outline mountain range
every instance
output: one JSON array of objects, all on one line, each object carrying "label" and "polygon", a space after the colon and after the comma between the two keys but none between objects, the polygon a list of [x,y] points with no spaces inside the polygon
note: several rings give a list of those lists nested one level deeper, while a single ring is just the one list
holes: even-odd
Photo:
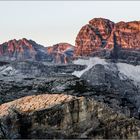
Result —
[{"label": "mountain range", "polygon": [[0,45],[0,139],[83,139],[140,139],[140,45],[140,23],[139,21],[115,23],[107,19],[99,18],[94,18],[81,28],[76,38],[74,45],[64,42],[49,46],[44,46],[39,44],[34,41],[23,38],[19,40],[11,40]]},{"label": "mountain range", "polygon": [[[1,59],[10,60],[20,60],[18,61],[24,60],[45,61],[57,63],[68,63],[72,61],[75,57],[80,56],[102,56],[110,58],[115,58],[115,59],[119,58],[124,60],[128,59],[128,61],[134,61],[134,59],[136,59],[140,60],[140,58],[138,57],[136,58],[135,55],[139,56],[140,47],[140,21],[124,22],[120,21],[122,22],[115,23],[107,19],[101,18],[95,18],[91,20],[90,19],[89,23],[82,27],[79,32],[76,38],[75,42],[75,46],[72,45],[67,43],[59,43],[51,46],[47,46],[45,47],[42,45],[38,44],[34,41],[25,39],[25,38],[18,40],[11,40],[0,45],[0,57]],[[133,52],[134,55],[132,55],[132,50]]]},{"label": "mountain range", "polygon": [[17,39],[11,40],[0,45],[0,60],[15,61],[23,61],[27,60],[32,61],[44,61],[58,63],[66,63],[71,61],[72,60],[73,52],[74,47],[71,45],[67,43],[60,43],[49,47],[45,47],[42,45],[38,44],[34,41],[32,40],[28,40],[24,38],[23,39],[17,40],[15,40]]}]

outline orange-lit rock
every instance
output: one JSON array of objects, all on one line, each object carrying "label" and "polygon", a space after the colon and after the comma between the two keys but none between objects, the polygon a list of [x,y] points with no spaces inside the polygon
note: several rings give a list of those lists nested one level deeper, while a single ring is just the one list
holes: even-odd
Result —
[{"label": "orange-lit rock", "polygon": [[46,58],[47,58],[47,54],[44,47],[31,40],[28,40],[24,38],[19,40],[14,39],[4,43],[0,45],[0,57],[7,60],[28,60],[26,59],[35,60],[42,60]]},{"label": "orange-lit rock", "polygon": [[78,34],[76,38],[75,45],[75,54],[78,55],[82,56],[91,55],[94,51],[98,50],[109,49],[113,49],[115,45],[116,46],[119,46],[120,48],[127,49],[140,49],[140,23],[139,21],[129,22],[120,22],[115,24],[115,23],[109,20],[101,18],[95,18],[91,20],[90,19],[89,24],[88,24],[82,27]]},{"label": "orange-lit rock", "polygon": [[7,115],[8,113],[8,109],[12,108],[13,107],[17,108],[22,112],[27,113],[42,109],[47,108],[50,106],[55,106],[55,105],[70,101],[72,99],[74,99],[74,97],[69,95],[65,95],[61,94],[62,95],[56,94],[52,94],[54,95],[48,94],[45,94],[41,95],[37,95],[27,96],[23,98],[18,99],[14,101],[0,105],[0,117],[4,115]]},{"label": "orange-lit rock", "polygon": [[112,31],[112,30],[114,27],[114,22],[111,21],[107,19],[99,18],[95,18],[91,20],[90,19],[89,23],[95,30],[96,34],[102,38],[103,39],[107,39],[110,35]]},{"label": "orange-lit rock", "polygon": [[1,53],[14,53],[14,51],[16,51],[20,53],[23,53],[24,49],[25,46],[28,50],[29,48],[29,51],[34,52],[35,52],[34,47],[33,49],[32,44],[29,43],[27,39],[23,38],[24,39],[17,40],[13,39],[15,40],[11,40],[2,44],[1,45],[0,49]]},{"label": "orange-lit rock", "polygon": [[47,53],[52,57],[53,61],[53,62],[58,63],[67,63],[71,62],[72,58],[73,58],[73,54],[74,46],[70,45],[72,44],[64,43],[60,43],[56,44],[50,47],[47,47]]}]

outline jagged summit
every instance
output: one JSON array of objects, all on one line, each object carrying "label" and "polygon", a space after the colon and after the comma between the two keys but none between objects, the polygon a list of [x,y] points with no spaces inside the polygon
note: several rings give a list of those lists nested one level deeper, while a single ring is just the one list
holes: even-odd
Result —
[{"label": "jagged summit", "polygon": [[[46,48],[32,40],[25,39],[25,38],[18,40],[11,40],[0,45],[0,56],[6,60],[17,60],[15,61],[0,61],[0,139],[62,139],[71,139],[75,138],[84,139],[140,139],[140,50],[139,52],[140,37],[139,26],[140,22],[123,22],[115,23],[107,19],[99,18],[94,18],[86,25],[82,27],[76,39],[76,46],[66,43],[59,43]],[[32,61],[22,61],[24,60],[34,60]],[[67,64],[57,64],[59,63],[69,63]]]},{"label": "jagged summit", "polygon": [[67,63],[71,62],[73,58],[74,46],[68,43],[59,43],[54,45],[50,47],[48,47],[46,48],[49,55],[50,54],[52,56],[53,62],[58,63]]},{"label": "jagged summit", "polygon": [[115,23],[107,19],[101,18],[95,18],[91,20],[90,19],[89,24],[88,24],[82,27],[78,34],[76,38],[75,45],[75,54],[78,55],[84,56],[87,55],[91,55],[94,51],[102,49],[113,49],[117,46],[122,49],[136,50],[140,50],[140,21],[124,22],[120,21],[122,22]]},{"label": "jagged summit", "polygon": [[63,42],[47,47],[38,44],[34,41],[33,40],[29,40],[25,38],[17,40],[15,39],[11,40],[0,45],[0,59],[9,60],[22,60],[45,61],[49,62],[58,63],[71,63],[74,58],[78,56],[97,56],[112,59],[121,59],[131,61],[136,61],[136,62],[140,60],[139,54],[140,46],[140,21],[135,21],[127,22],[121,21],[117,23],[115,23],[107,19],[103,18],[93,18],[93,19],[89,21],[89,23],[83,26],[79,32],[76,38],[75,42],[75,46],[72,45],[68,43]]},{"label": "jagged summit", "polygon": [[11,40],[0,45],[0,55],[1,59],[8,60],[25,60],[29,59],[31,60],[35,60],[39,61],[47,58],[47,52],[46,54],[44,46],[40,45],[35,42],[31,40],[27,40],[26,38],[24,38],[17,40],[15,39]]},{"label": "jagged summit", "polygon": [[39,44],[32,40],[29,40],[25,38],[21,38],[23,39],[15,40],[17,39],[10,40],[7,42],[2,43],[4,44],[0,44],[0,60],[8,60],[12,61],[16,60],[21,61],[27,60],[40,61],[44,61],[58,63],[67,63],[72,61],[73,57],[74,46],[68,43],[59,43],[49,47],[44,47],[44,46]]}]

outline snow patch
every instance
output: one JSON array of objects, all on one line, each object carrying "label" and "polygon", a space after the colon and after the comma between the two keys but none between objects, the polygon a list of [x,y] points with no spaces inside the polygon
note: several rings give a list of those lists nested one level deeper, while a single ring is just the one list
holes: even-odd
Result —
[{"label": "snow patch", "polygon": [[5,75],[13,75],[17,73],[17,72],[13,67],[9,66],[3,66],[1,67],[0,68],[0,74]]},{"label": "snow patch", "polygon": [[119,72],[125,75],[130,79],[134,81],[136,83],[140,83],[140,65],[135,66],[130,64],[122,63],[117,63],[118,70],[121,71]]},{"label": "snow patch", "polygon": [[87,59],[80,59],[76,60],[73,62],[74,64],[85,65],[87,66],[84,70],[80,71],[75,71],[71,74],[76,76],[78,77],[81,77],[83,73],[84,73],[89,70],[94,66],[97,64],[107,65],[106,64],[108,63],[104,60],[106,59],[101,59],[97,57],[91,57]]},{"label": "snow patch", "polygon": [[89,70],[94,66],[97,64],[101,64],[105,66],[105,68],[110,70],[111,71],[115,71],[113,72],[119,71],[119,76],[121,80],[125,80],[129,79],[134,81],[134,84],[140,86],[140,65],[135,66],[130,64],[124,63],[116,63],[106,62],[105,59],[103,59],[96,57],[92,57],[84,59],[81,58],[77,60],[76,59],[73,63],[75,64],[84,65],[88,66],[83,70],[81,71],[75,71],[71,74],[74,75],[80,78],[85,72]]}]

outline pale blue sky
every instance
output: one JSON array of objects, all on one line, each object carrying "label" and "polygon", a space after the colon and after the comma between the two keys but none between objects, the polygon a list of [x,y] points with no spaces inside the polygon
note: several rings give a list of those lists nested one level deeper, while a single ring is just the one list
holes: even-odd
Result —
[{"label": "pale blue sky", "polygon": [[0,43],[1,43],[14,38],[19,39],[24,37],[28,39],[32,39],[41,44],[48,46],[57,43],[62,42],[66,42],[70,43],[74,45],[76,36],[82,26],[88,23],[92,18],[99,17],[107,18],[116,22],[123,20],[125,21],[140,20],[140,1],[112,1],[114,2],[108,1],[51,1],[4,1],[0,1]]}]

